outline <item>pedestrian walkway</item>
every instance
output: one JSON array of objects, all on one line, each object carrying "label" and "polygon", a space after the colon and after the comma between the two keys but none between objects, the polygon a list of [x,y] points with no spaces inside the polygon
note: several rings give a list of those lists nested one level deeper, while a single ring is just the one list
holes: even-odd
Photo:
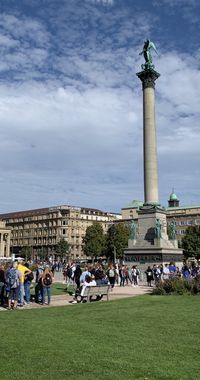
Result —
[{"label": "pedestrian walkway", "polygon": [[[151,289],[144,284],[140,284],[139,286],[133,287],[131,285],[127,285],[123,287],[117,286],[115,286],[113,290],[109,293],[109,300],[111,301],[113,300],[125,298],[138,296],[150,293]],[[23,308],[18,308],[18,310],[25,310],[41,308],[57,307],[62,306],[75,306],[69,301],[72,301],[73,297],[68,294],[64,294],[66,295],[60,295],[52,296],[51,299],[51,304],[49,305],[43,305],[34,303],[34,302],[29,304],[31,305],[26,305],[25,304]],[[0,311],[6,311],[7,309],[0,307]],[[102,299],[102,301],[106,301],[106,297]]]}]

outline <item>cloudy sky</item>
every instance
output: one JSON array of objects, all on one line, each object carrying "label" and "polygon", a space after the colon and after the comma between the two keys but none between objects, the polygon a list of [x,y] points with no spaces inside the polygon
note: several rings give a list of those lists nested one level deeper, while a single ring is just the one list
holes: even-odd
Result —
[{"label": "cloudy sky", "polygon": [[156,46],[160,55],[154,57],[154,64],[161,75],[156,84],[156,101],[160,202],[165,205],[173,187],[182,204],[200,204],[200,157],[199,153],[200,133],[200,2],[195,0],[6,0],[0,0],[0,184],[0,213],[66,204],[88,207],[117,212],[133,199],[143,200],[142,125],[142,95],[141,84],[135,73],[140,71],[143,58],[139,54],[146,38],[150,38]]}]

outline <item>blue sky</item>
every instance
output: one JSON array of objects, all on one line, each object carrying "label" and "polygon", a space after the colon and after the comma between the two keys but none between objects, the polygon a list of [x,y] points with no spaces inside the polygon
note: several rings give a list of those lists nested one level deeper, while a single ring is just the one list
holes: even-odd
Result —
[{"label": "blue sky", "polygon": [[136,74],[140,70],[143,59],[139,54],[147,37],[153,40],[160,54],[154,57],[154,63],[161,76],[156,83],[156,106],[160,201],[165,206],[173,186],[182,204],[200,204],[199,186],[200,182],[199,170],[200,164],[199,146],[200,140],[200,47],[199,43],[200,27],[200,4],[198,0],[50,0],[1,0],[0,7],[0,167],[1,172],[0,181],[1,212],[5,212],[65,204],[97,208],[117,212],[133,199],[143,200],[142,125],[142,89]]}]

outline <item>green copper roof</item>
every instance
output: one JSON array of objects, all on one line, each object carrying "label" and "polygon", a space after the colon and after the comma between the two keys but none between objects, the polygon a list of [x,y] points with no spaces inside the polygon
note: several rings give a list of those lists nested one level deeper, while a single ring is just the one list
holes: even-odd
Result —
[{"label": "green copper roof", "polygon": [[178,200],[177,195],[176,196],[175,192],[172,192],[170,195],[170,199],[171,201]]},{"label": "green copper roof", "polygon": [[170,207],[166,207],[167,212],[168,211],[170,211],[174,212],[176,210],[193,209],[200,209],[200,205],[195,206],[195,205],[191,206],[184,206]]},{"label": "green copper roof", "polygon": [[131,202],[126,205],[123,209],[130,208],[136,208],[136,209],[143,205],[143,202],[138,200],[132,200]]}]

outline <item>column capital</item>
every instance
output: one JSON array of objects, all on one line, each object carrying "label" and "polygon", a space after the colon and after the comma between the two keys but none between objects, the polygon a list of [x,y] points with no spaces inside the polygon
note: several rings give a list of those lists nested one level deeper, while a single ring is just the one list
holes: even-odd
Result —
[{"label": "column capital", "polygon": [[138,77],[142,82],[143,90],[146,88],[150,87],[154,89],[155,87],[155,81],[159,78],[160,74],[154,70],[152,69],[146,69],[136,74]]}]

